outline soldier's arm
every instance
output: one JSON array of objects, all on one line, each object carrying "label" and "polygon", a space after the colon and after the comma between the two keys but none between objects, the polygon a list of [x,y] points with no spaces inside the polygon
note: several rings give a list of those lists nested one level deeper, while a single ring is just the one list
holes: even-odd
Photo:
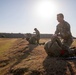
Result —
[{"label": "soldier's arm", "polygon": [[71,36],[70,25],[70,24],[66,22],[66,24],[64,30],[65,38],[69,37],[70,34]]},{"label": "soldier's arm", "polygon": [[70,32],[70,24],[68,23],[66,23],[66,27],[65,31],[68,32]]},{"label": "soldier's arm", "polygon": [[59,32],[58,26],[57,24],[55,34],[59,35],[58,34]]}]

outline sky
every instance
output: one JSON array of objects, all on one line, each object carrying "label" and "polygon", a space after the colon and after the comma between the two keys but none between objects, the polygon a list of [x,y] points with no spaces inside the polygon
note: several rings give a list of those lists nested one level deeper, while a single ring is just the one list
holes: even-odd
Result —
[{"label": "sky", "polygon": [[75,28],[76,26],[75,27],[76,23],[76,0],[0,0],[0,32],[13,33],[32,33],[34,32],[34,28],[36,28],[41,32],[39,33],[53,34],[54,34],[54,33],[56,29],[57,23],[58,25],[57,19],[56,17],[58,13],[63,13],[64,15],[64,20],[68,22],[69,23],[71,27],[71,31],[73,36],[76,36]]}]

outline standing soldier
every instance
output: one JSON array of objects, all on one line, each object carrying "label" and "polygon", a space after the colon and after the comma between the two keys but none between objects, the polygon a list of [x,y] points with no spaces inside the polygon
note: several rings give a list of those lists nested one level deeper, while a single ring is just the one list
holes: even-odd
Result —
[{"label": "standing soldier", "polygon": [[63,40],[63,42],[62,43],[69,47],[70,47],[73,41],[73,40],[70,28],[70,24],[64,20],[64,16],[61,12],[60,14],[57,14],[57,20],[59,23],[57,26],[55,33],[55,35],[59,35]]},{"label": "standing soldier", "polygon": [[35,36],[34,36],[37,42],[38,45],[39,43],[40,37],[40,33],[37,28],[34,28],[35,32],[33,33],[36,33]]}]

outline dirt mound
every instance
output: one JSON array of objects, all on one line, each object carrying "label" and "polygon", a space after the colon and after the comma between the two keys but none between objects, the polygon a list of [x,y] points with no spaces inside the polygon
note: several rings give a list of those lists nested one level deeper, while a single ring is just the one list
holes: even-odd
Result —
[{"label": "dirt mound", "polygon": [[47,57],[46,58],[43,63],[43,65],[46,71],[46,75],[66,75],[66,65],[67,65],[66,61],[61,60],[57,60],[57,58],[53,58]]},{"label": "dirt mound", "polygon": [[[24,39],[19,39],[21,40],[18,40],[11,50],[7,53],[9,54],[5,56],[8,58],[9,58],[9,63],[5,66],[1,67],[1,69],[0,69],[2,73],[0,75],[76,75],[76,60],[63,60],[51,57],[51,58],[47,56],[47,55],[44,49],[44,45],[34,45],[30,44],[29,46],[28,42]],[[5,72],[5,73],[2,72],[6,71]]]}]

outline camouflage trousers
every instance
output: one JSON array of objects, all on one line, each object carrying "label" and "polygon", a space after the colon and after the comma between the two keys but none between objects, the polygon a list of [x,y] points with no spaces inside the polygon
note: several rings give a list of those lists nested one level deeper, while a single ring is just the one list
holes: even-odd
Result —
[{"label": "camouflage trousers", "polygon": [[64,39],[62,42],[62,43],[67,46],[70,47],[73,41],[72,37],[71,37],[67,39]]}]

